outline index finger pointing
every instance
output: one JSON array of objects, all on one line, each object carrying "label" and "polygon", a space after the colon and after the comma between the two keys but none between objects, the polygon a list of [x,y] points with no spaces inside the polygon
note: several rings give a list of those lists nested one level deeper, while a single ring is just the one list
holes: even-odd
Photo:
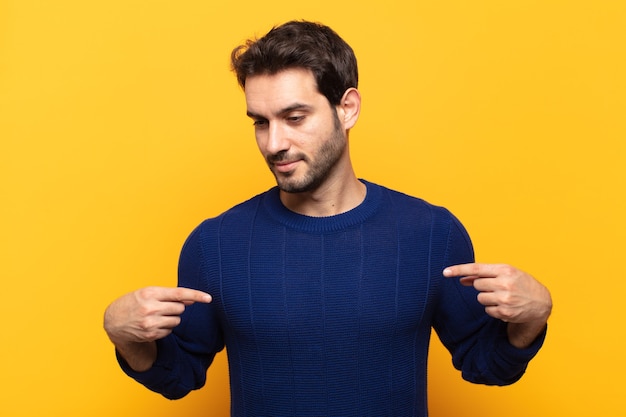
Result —
[{"label": "index finger pointing", "polygon": [[500,265],[491,264],[471,263],[461,264],[450,266],[444,269],[443,274],[446,277],[459,277],[468,276],[488,278],[498,276],[497,270]]},{"label": "index finger pointing", "polygon": [[182,287],[178,287],[174,288],[170,288],[165,295],[165,299],[169,301],[176,301],[184,303],[188,305],[197,302],[206,303],[210,303],[212,299],[211,295],[205,292],[193,289]]}]

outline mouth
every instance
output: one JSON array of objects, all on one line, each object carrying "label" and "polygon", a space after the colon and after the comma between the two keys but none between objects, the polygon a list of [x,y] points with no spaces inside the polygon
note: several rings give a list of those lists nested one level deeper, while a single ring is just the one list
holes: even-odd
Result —
[{"label": "mouth", "polygon": [[277,172],[286,173],[295,170],[300,160],[296,160],[292,161],[280,161],[272,162],[272,165]]},{"label": "mouth", "polygon": [[270,167],[274,172],[279,173],[286,174],[290,173],[296,169],[299,163],[305,161],[305,156],[301,154],[296,154],[288,155],[285,151],[277,154],[268,156],[267,158],[267,162]]}]

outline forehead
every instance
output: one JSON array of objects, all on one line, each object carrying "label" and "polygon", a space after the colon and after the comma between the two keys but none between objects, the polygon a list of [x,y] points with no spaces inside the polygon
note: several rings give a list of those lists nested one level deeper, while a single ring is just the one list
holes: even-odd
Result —
[{"label": "forehead", "polygon": [[305,69],[293,68],[269,75],[268,74],[256,75],[247,78],[245,84],[245,94],[248,111],[255,114],[276,113],[297,103],[314,106],[327,99],[318,91],[314,77],[311,71]]}]

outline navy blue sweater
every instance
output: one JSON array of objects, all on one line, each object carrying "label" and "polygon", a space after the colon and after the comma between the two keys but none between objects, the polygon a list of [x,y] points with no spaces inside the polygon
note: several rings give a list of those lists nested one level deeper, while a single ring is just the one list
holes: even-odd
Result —
[{"label": "navy blue sweater", "polygon": [[231,389],[232,416],[427,416],[426,378],[428,347],[432,327],[452,354],[453,362],[465,379],[478,383],[504,385],[518,380],[543,341],[543,336],[529,349],[519,350],[508,344],[505,324],[486,315],[473,288],[460,285],[457,279],[445,279],[441,272],[446,266],[474,261],[471,242],[461,223],[445,209],[365,181],[367,188],[366,200],[355,209],[336,216],[317,218],[292,213],[281,204],[276,187],[202,223],[189,237],[182,250],[179,268],[179,285],[212,293],[213,303],[188,306],[173,334],[158,342],[158,359],[150,371],[135,373],[120,359],[123,369],[136,380],[169,398],[179,398],[205,384],[206,371],[216,353],[227,346]]}]

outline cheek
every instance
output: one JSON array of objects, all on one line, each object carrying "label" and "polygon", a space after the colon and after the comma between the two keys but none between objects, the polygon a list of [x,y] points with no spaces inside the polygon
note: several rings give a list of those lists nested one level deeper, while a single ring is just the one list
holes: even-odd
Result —
[{"label": "cheek", "polygon": [[328,125],[327,123],[323,123],[316,120],[312,120],[305,124],[289,130],[288,135],[293,145],[298,147],[303,150],[313,151],[320,143],[322,141],[329,136],[329,134],[332,130],[333,125]]},{"label": "cheek", "polygon": [[264,159],[265,159],[268,153],[266,149],[266,141],[263,135],[255,134],[255,137],[257,148]]},{"label": "cheek", "polygon": [[255,128],[254,133],[255,140],[259,149],[262,149],[267,142],[268,135],[266,129],[256,129]]}]

